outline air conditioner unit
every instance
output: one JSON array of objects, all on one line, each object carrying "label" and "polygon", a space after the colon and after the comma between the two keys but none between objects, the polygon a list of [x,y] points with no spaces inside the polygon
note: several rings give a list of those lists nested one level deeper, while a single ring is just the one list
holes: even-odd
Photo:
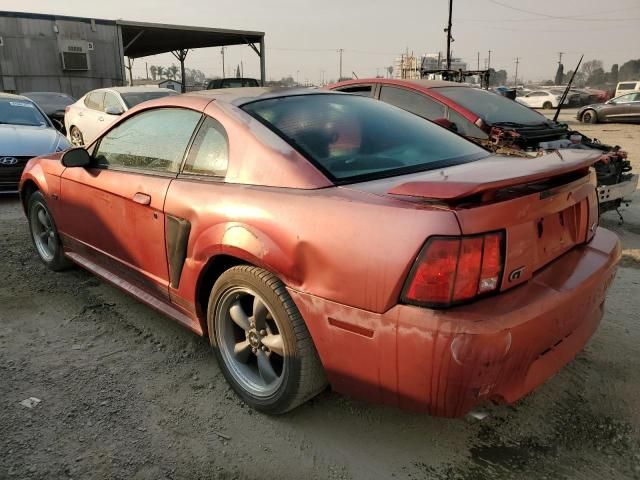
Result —
[{"label": "air conditioner unit", "polygon": [[88,53],[88,42],[83,40],[60,39],[59,42],[61,54],[62,66],[63,70],[76,71],[87,71],[90,69]]}]

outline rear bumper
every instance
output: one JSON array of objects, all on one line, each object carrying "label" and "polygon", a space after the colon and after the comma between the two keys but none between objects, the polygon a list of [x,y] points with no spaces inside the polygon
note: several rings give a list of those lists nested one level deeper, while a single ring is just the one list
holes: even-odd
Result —
[{"label": "rear bumper", "polygon": [[462,416],[479,403],[488,400],[511,403],[526,395],[558,371],[580,351],[597,328],[602,317],[604,300],[620,256],[620,245],[616,236],[607,230],[599,229],[589,245],[573,249],[536,274],[530,281],[501,294],[469,305],[439,311],[399,304],[381,315],[338,304],[293,290],[289,290],[307,323],[330,381],[335,390],[366,399],[441,416],[453,417]]}]

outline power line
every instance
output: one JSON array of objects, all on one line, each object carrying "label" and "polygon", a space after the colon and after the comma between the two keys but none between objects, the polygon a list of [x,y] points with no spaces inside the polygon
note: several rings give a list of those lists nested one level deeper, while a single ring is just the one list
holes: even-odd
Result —
[{"label": "power line", "polygon": [[[585,18],[581,18],[587,16],[596,15],[602,13],[611,13],[610,11],[596,12],[574,16],[567,16],[551,15],[544,13],[536,12],[516,7],[500,2],[497,0],[488,0],[489,2],[503,7],[509,9],[529,14],[551,19],[578,21],[612,21],[635,20],[640,20],[636,18],[629,19],[627,18],[621,19],[607,18],[603,19]],[[618,11],[639,8],[637,7],[631,7],[627,9],[622,9]]]}]

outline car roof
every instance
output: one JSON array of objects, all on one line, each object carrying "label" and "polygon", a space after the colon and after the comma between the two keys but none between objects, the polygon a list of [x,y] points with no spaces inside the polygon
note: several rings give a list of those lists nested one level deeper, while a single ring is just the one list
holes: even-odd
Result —
[{"label": "car roof", "polygon": [[413,85],[421,88],[422,89],[427,89],[445,87],[465,87],[470,88],[471,86],[463,83],[440,80],[414,79],[402,79],[368,78],[364,78],[360,79],[347,80],[338,82],[330,86],[331,89],[336,86],[357,85],[365,83],[372,83],[396,85]]},{"label": "car roof", "polygon": [[171,89],[159,87],[151,86],[134,86],[120,87],[114,86],[116,87],[108,87],[97,89],[92,90],[86,93],[91,93],[97,91],[113,91],[119,93],[138,93],[155,92],[160,91],[162,92],[167,91],[175,93],[179,93]]},{"label": "car roof", "polygon": [[329,94],[341,95],[343,93],[311,88],[283,87],[240,87],[234,88],[196,91],[183,94],[187,96],[202,97],[239,106],[258,100],[291,96]]},{"label": "car roof", "polygon": [[10,99],[27,101],[31,102],[32,100],[22,95],[11,94],[9,93],[0,92],[0,98]]}]

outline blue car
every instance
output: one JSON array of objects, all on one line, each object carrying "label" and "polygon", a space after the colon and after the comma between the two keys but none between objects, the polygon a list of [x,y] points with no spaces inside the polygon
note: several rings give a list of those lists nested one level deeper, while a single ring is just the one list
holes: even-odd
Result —
[{"label": "blue car", "polygon": [[54,126],[50,120],[36,104],[27,97],[15,95],[0,93],[0,193],[14,193],[18,191],[18,186],[23,169],[30,158],[46,154],[65,150],[71,146],[69,142]]}]

